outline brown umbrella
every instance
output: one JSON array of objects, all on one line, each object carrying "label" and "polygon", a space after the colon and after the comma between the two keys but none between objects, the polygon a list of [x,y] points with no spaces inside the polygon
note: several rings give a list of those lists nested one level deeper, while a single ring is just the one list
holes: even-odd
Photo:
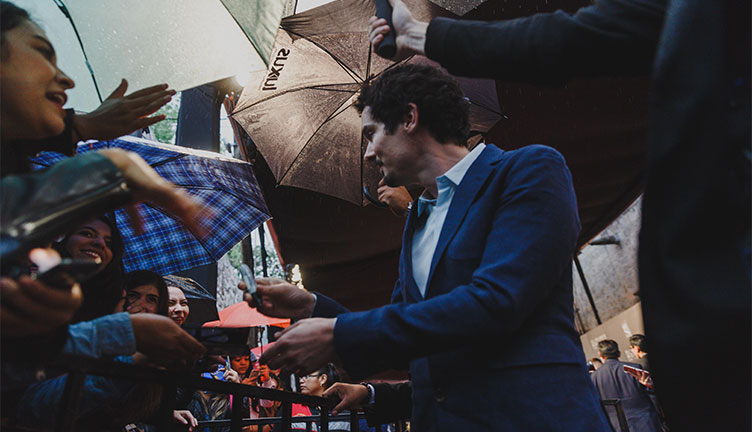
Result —
[{"label": "brown umbrella", "polygon": [[[363,82],[373,78],[395,64],[372,54],[367,34],[368,18],[376,12],[372,0],[337,0],[314,9],[283,19],[275,43],[270,66],[263,76],[255,75],[249,81],[254,84],[245,88],[232,115],[250,135],[274,174],[277,184],[309,189],[363,205],[363,185],[375,186],[380,176],[375,167],[363,165],[362,158],[365,147],[361,134],[360,116],[352,105]],[[479,131],[488,131],[501,116],[494,81],[465,79],[460,82],[471,102],[472,126]],[[406,2],[418,19],[428,20],[442,10],[424,0],[413,0]],[[426,59],[416,57],[406,60],[412,62],[430,62]]]},{"label": "brown umbrella", "polygon": [[440,6],[445,9],[460,16],[464,15],[470,11],[476,8],[488,0],[431,0],[431,2],[435,4]]}]

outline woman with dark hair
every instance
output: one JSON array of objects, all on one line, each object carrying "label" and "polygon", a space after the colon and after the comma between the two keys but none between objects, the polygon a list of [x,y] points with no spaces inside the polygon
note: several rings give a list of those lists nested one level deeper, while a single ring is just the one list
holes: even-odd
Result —
[{"label": "woman with dark hair", "polygon": [[147,117],[169,101],[174,92],[165,85],[151,87],[126,96],[127,83],[124,79],[118,88],[94,111],[88,114],[77,114],[71,109],[62,109],[68,99],[64,93],[75,85],[74,81],[58,68],[55,50],[40,27],[31,19],[27,11],[7,1],[0,1],[0,37],[2,65],[2,87],[0,92],[2,117],[2,129],[1,168],[4,174],[29,172],[27,158],[43,150],[71,155],[75,153],[75,145],[79,140],[96,139],[113,139],[165,119],[163,115]]},{"label": "woman with dark hair", "polygon": [[104,215],[85,222],[77,226],[63,237],[60,241],[53,244],[53,248],[57,250],[62,257],[68,257],[76,259],[88,259],[100,262],[100,268],[97,273],[81,284],[84,299],[81,307],[74,316],[73,322],[88,321],[112,313],[116,305],[122,299],[124,273],[122,261],[124,250],[124,243],[119,230],[110,217]]},{"label": "woman with dark hair", "polygon": [[[329,363],[318,370],[299,378],[300,390],[302,394],[317,396],[322,396],[325,390],[341,380],[341,374],[334,364]],[[350,426],[349,422],[334,421],[329,423],[329,431],[350,431]],[[298,406],[298,415],[318,415],[320,410],[314,407],[309,408],[304,406]],[[302,423],[293,423],[292,430],[301,430],[306,429],[306,425]],[[346,410],[339,414],[347,414]],[[297,407],[294,404],[293,409]],[[305,411],[309,410],[310,414]]]},{"label": "woman with dark hair", "polygon": [[138,270],[127,273],[125,277],[126,301],[125,306],[125,310],[131,314],[138,313],[153,313],[165,316],[168,316],[168,293],[167,286],[162,276],[154,272],[147,270]]}]

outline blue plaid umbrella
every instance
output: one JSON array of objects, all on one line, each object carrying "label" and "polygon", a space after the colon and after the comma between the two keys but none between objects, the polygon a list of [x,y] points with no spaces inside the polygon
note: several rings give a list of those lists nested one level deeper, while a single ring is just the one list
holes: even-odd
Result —
[{"label": "blue plaid umbrella", "polygon": [[[143,203],[138,206],[144,222],[144,234],[136,235],[122,209],[115,211],[115,217],[125,243],[124,265],[126,270],[148,269],[164,275],[218,261],[229,250],[270,217],[250,164],[216,153],[185,148],[127,136],[114,140],[79,144],[78,153],[109,148],[119,148],[137,153],[164,178],[194,197],[199,199],[214,212],[214,218],[208,222],[209,234],[205,239],[198,239],[179,222],[159,208]],[[44,152],[31,161],[41,168],[50,166],[66,157],[58,153]]]}]

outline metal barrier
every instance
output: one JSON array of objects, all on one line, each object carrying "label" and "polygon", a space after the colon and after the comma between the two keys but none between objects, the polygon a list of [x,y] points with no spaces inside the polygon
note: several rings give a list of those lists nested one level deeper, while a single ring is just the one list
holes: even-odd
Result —
[{"label": "metal barrier", "polygon": [[[610,406],[614,407],[619,424],[619,432],[631,432],[628,424],[626,418],[620,399],[605,399],[601,400],[601,404],[608,421],[610,422],[610,417],[608,414],[606,407]],[[616,430],[613,424],[611,424],[612,429]]]},{"label": "metal barrier", "polygon": [[[158,431],[169,431],[179,425],[173,424],[173,413],[176,402],[176,391],[178,387],[197,390],[207,390],[217,393],[233,395],[236,400],[247,397],[278,401],[282,403],[279,411],[282,415],[278,417],[252,419],[244,417],[245,411],[243,403],[233,403],[230,420],[199,421],[199,427],[230,427],[232,432],[240,432],[243,426],[251,425],[274,424],[280,425],[279,431],[291,431],[292,422],[311,424],[316,421],[321,432],[328,432],[329,421],[350,421],[350,430],[354,432],[359,430],[359,420],[364,415],[353,412],[349,415],[329,416],[329,411],[337,404],[336,400],[285,391],[229,382],[225,382],[201,377],[195,372],[180,372],[83,357],[67,357],[54,364],[55,368],[68,371],[68,375],[55,430],[61,432],[76,431],[76,415],[86,375],[92,375],[162,384],[164,388],[156,425]],[[321,407],[321,414],[317,416],[300,416],[292,417],[292,404]],[[394,429],[402,431],[401,424]]]}]

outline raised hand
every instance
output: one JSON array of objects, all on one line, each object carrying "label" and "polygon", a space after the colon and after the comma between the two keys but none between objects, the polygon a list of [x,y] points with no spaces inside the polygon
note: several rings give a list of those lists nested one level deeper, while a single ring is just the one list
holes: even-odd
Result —
[{"label": "raised hand", "polygon": [[165,115],[149,116],[168,103],[176,92],[168,88],[168,84],[162,84],[146,88],[124,96],[128,86],[127,80],[123,79],[120,84],[106,100],[95,110],[87,114],[75,115],[74,120],[75,129],[80,135],[79,140],[95,139],[102,140],[110,139],[129,134],[137,130],[151,125],[165,119]]},{"label": "raised hand", "polygon": [[[397,53],[390,59],[396,62],[402,60],[414,54],[425,55],[425,36],[429,23],[418,21],[414,18],[405,4],[400,0],[389,0],[393,8],[392,17],[392,24],[397,34],[395,41],[397,46]],[[379,43],[384,39],[384,35],[391,30],[384,19],[373,16],[369,20],[369,39],[373,47],[378,47]]]},{"label": "raised hand", "polygon": [[[248,293],[244,294],[244,299],[252,307],[256,308],[263,314],[272,317],[298,319],[308,318],[312,315],[315,304],[315,300],[312,294],[306,290],[280,279],[274,278],[256,278],[257,293],[261,299],[261,304],[257,304]],[[242,282],[238,284],[238,288],[242,290],[246,290],[246,285]]]},{"label": "raised hand", "polygon": [[191,364],[200,358],[207,351],[199,342],[183,330],[173,321],[167,317],[155,314],[141,313],[130,316],[132,327],[136,342],[137,351],[144,354],[150,362],[162,365],[182,364],[187,365]]},{"label": "raised hand", "polygon": [[79,285],[75,284],[71,287],[51,287],[42,282],[22,275],[19,279],[1,278],[0,283],[0,331],[4,337],[17,337],[49,334],[59,327],[69,322],[82,302],[82,293]]},{"label": "raised hand", "polygon": [[337,398],[341,400],[332,410],[332,415],[336,415],[345,410],[350,410],[361,407],[368,402],[368,390],[363,384],[353,384],[337,382],[325,391],[322,396],[328,398]]},{"label": "raised hand", "polygon": [[394,188],[386,185],[383,178],[381,179],[378,185],[377,194],[378,192],[378,200],[388,205],[391,210],[398,216],[406,216],[409,208],[409,203],[412,202],[412,197],[404,186]]},{"label": "raised hand", "polygon": [[278,341],[264,352],[259,360],[263,364],[267,364],[272,369],[278,369],[282,368],[301,376],[316,370],[330,362],[340,363],[334,347],[334,329],[335,319],[325,318],[311,318],[302,320],[278,333]]},{"label": "raised hand", "polygon": [[187,410],[175,410],[173,413],[173,420],[178,423],[188,426],[188,431],[192,432],[194,428],[198,426],[198,422],[191,412]]}]

